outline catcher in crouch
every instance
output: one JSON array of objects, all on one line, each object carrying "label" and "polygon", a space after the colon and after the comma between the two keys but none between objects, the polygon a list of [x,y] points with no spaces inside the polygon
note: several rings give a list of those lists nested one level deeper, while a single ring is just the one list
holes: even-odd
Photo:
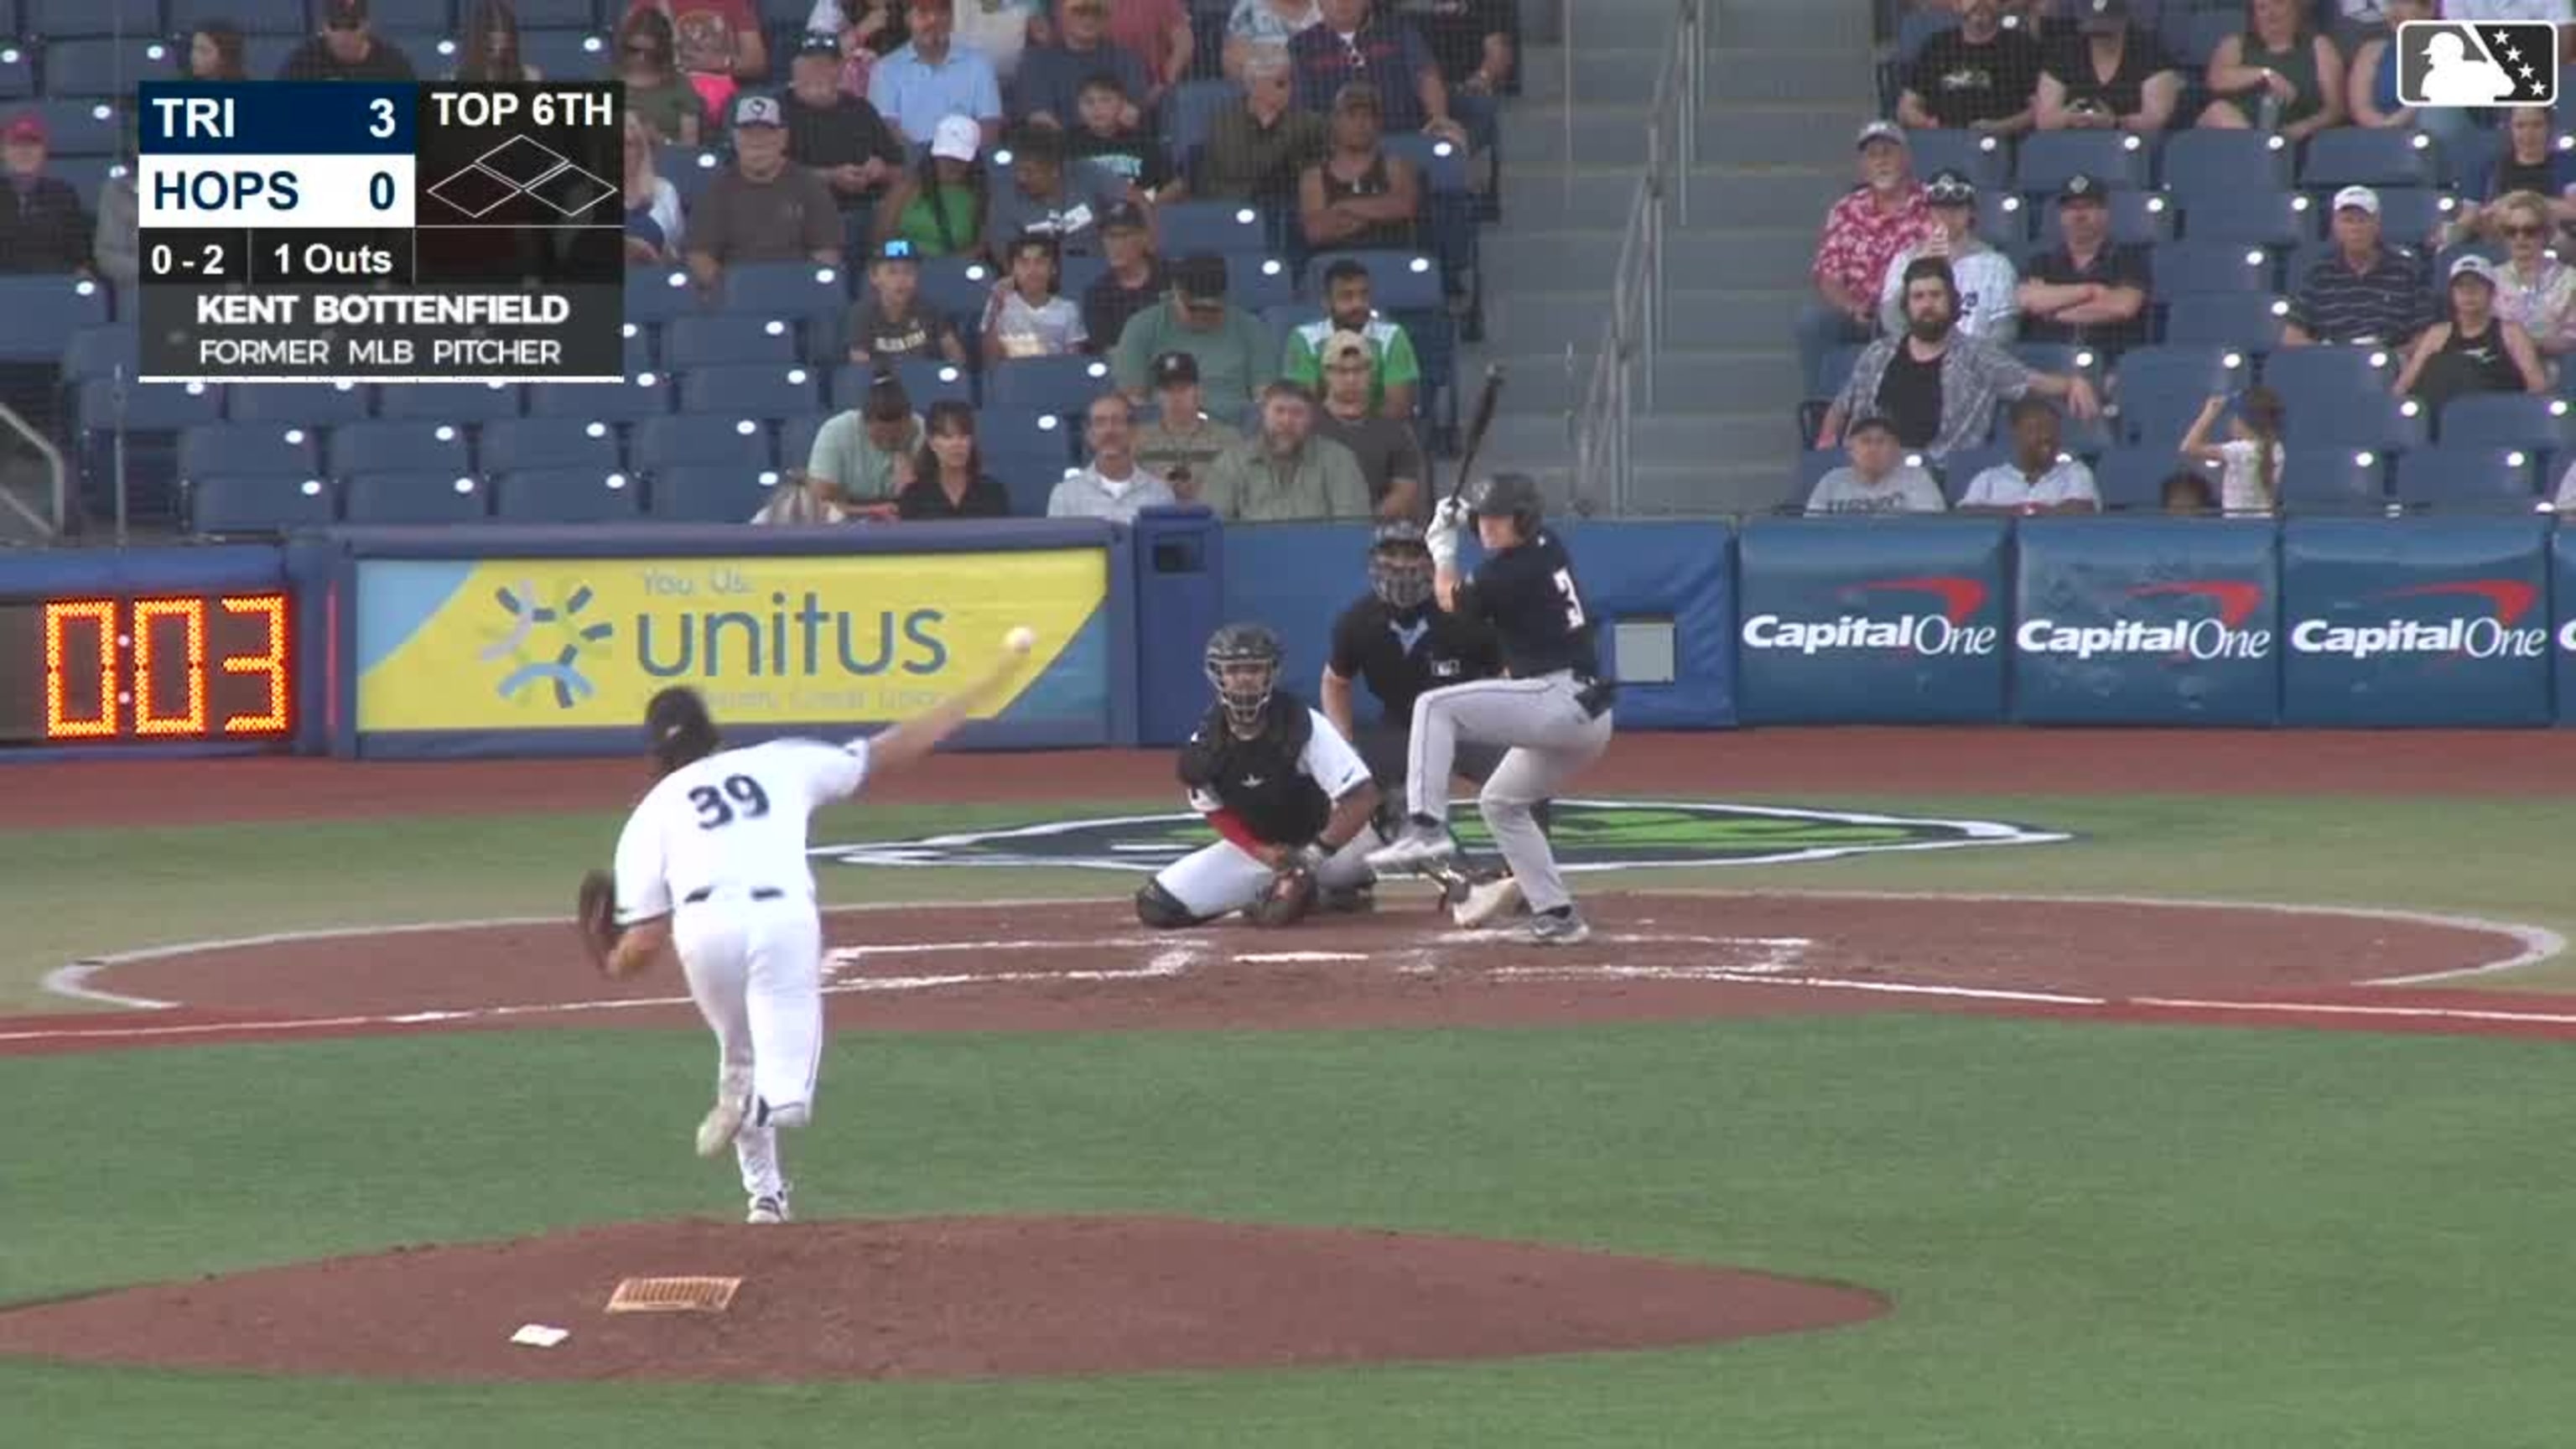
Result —
[{"label": "catcher in crouch", "polygon": [[1218,698],[1179,754],[1178,771],[1192,807],[1203,814],[1223,839],[1168,866],[1135,896],[1138,918],[1148,926],[1166,929],[1196,926],[1237,911],[1262,925],[1291,925],[1322,899],[1326,908],[1356,908],[1374,877],[1362,858],[1378,839],[1370,827],[1380,797],[1366,764],[1332,722],[1277,686],[1284,653],[1276,635],[1262,625],[1237,623],[1218,629],[1207,646],[1204,663]]}]

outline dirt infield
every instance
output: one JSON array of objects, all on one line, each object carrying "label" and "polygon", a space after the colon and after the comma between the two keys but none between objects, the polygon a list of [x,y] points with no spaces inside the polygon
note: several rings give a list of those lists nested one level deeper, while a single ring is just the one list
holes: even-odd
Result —
[{"label": "dirt infield", "polygon": [[[1704,796],[1913,792],[2020,795],[2107,793],[2149,787],[2166,794],[2563,795],[2576,791],[2576,731],[2076,731],[1851,727],[1672,734],[1622,733],[1584,787],[1601,793],[1666,793],[1679,778]],[[644,784],[639,763],[616,759],[485,762],[350,762],[296,759],[107,761],[14,770],[0,809],[0,830],[304,819],[362,819],[405,814],[504,814],[623,808]],[[1168,751],[1068,751],[946,756],[870,792],[877,803],[1162,798],[1172,789]]]},{"label": "dirt infield", "polygon": [[[1888,1302],[1864,1290],[1708,1266],[1475,1239],[1349,1230],[1267,1227],[1164,1218],[957,1218],[743,1227],[702,1222],[614,1225],[495,1244],[425,1247],[126,1290],[0,1314],[0,1352],[95,1363],[453,1381],[670,1379],[731,1382],[1006,1377],[1339,1365],[1647,1349],[1825,1328],[1882,1315]],[[743,1280],[723,1313],[613,1313],[604,1307],[623,1278],[659,1275],[737,1277]],[[512,1345],[511,1335],[530,1322],[571,1330],[554,1349]]]}]

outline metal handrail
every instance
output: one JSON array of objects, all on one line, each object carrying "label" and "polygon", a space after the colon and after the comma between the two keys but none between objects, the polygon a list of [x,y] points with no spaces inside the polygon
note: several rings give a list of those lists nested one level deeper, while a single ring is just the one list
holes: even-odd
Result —
[{"label": "metal handrail", "polygon": [[63,455],[43,430],[33,426],[6,403],[0,403],[0,422],[27,440],[44,459],[51,475],[52,518],[49,522],[8,489],[0,488],[0,501],[32,525],[55,537],[62,535],[68,515],[68,473]]},{"label": "metal handrail", "polygon": [[[1629,212],[1612,281],[1612,299],[1590,375],[1568,417],[1569,442],[1575,462],[1575,509],[1582,514],[1601,511],[1600,493],[1607,492],[1608,512],[1627,513],[1633,497],[1632,429],[1637,411],[1655,407],[1655,362],[1662,345],[1666,287],[1666,233],[1675,207],[1686,224],[1689,213],[1689,175],[1696,162],[1699,114],[1705,86],[1706,8],[1714,0],[1680,0],[1673,43],[1654,86],[1644,130],[1645,169]],[[1563,46],[1567,56],[1567,163],[1572,175],[1572,45]],[[1577,362],[1569,346],[1569,375]]]}]

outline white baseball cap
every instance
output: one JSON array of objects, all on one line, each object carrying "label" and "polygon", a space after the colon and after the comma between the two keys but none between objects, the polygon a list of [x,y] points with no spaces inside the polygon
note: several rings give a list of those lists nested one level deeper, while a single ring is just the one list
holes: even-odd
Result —
[{"label": "white baseball cap", "polygon": [[2332,205],[2334,210],[2353,208],[2362,210],[2375,218],[2381,214],[2381,202],[2375,191],[2367,186],[2351,185],[2343,188],[2334,195]]},{"label": "white baseball cap", "polygon": [[978,123],[970,117],[960,114],[952,114],[941,118],[935,129],[930,149],[932,157],[963,162],[973,162],[980,148],[981,135]]},{"label": "white baseball cap", "polygon": [[2462,255],[2453,261],[2448,272],[2448,280],[2455,281],[2465,275],[2479,277],[2492,286],[2499,282],[2496,268],[2486,257],[2473,253]]}]

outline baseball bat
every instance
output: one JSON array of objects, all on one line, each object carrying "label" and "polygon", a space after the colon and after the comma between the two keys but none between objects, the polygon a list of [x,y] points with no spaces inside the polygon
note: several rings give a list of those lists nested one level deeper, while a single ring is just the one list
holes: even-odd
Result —
[{"label": "baseball bat", "polygon": [[1479,396],[1464,439],[1461,455],[1448,497],[1453,504],[1462,494],[1495,414],[1504,379],[1504,370],[1498,362],[1486,366]]}]

